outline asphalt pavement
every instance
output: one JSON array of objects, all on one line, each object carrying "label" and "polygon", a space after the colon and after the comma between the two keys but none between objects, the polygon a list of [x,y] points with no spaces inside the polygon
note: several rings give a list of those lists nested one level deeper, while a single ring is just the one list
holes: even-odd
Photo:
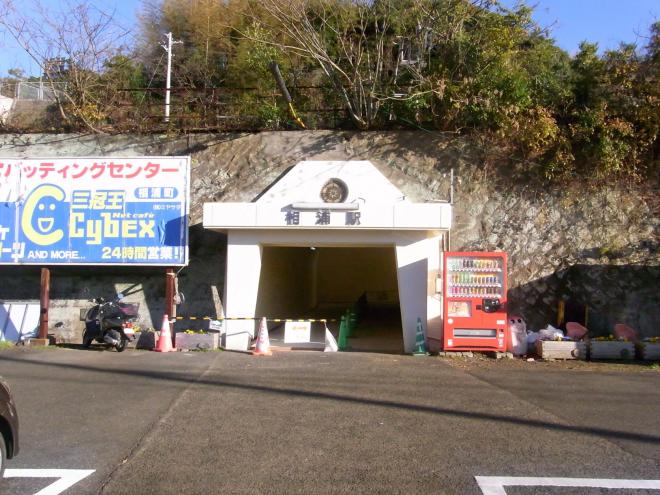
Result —
[{"label": "asphalt pavement", "polygon": [[[123,353],[54,349],[0,351],[0,373],[10,382],[17,400],[21,420],[21,455],[7,464],[9,469],[62,469],[95,470],[62,494],[160,494],[273,493],[352,494],[356,493],[539,494],[660,493],[659,489],[515,486],[517,482],[563,484],[568,480],[660,480],[660,371],[576,371],[563,368],[494,366],[461,369],[440,358],[359,353],[279,352],[269,358],[229,352],[159,353],[129,350]],[[6,478],[0,492],[11,495],[34,494],[54,479]],[[582,481],[593,486],[607,482]]]}]

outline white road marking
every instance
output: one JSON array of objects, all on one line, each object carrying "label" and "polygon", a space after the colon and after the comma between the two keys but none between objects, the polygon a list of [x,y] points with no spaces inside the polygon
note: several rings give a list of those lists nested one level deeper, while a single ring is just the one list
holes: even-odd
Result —
[{"label": "white road marking", "polygon": [[505,486],[543,486],[566,487],[582,487],[616,489],[643,489],[660,490],[660,480],[643,480],[609,479],[571,478],[537,477],[504,477],[482,476],[475,476],[476,481],[484,495],[506,495]]},{"label": "white road marking", "polygon": [[58,478],[56,481],[34,494],[35,495],[58,495],[88,476],[92,474],[95,470],[70,469],[5,469],[4,478]]}]

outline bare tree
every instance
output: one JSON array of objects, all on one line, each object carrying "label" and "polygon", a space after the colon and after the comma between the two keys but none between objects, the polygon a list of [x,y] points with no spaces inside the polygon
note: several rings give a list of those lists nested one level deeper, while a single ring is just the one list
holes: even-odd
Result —
[{"label": "bare tree", "polygon": [[[382,69],[382,53],[371,55],[376,57],[365,71],[359,69],[364,64],[366,35],[364,29],[366,5],[341,5],[337,2],[328,2],[323,0],[314,3],[314,10],[309,0],[294,0],[290,2],[277,0],[264,0],[261,5],[275,21],[275,25],[281,30],[278,42],[265,39],[254,40],[276,45],[283,50],[293,52],[312,59],[317,63],[343,101],[345,106],[351,117],[360,128],[368,127],[369,118],[377,109],[377,102],[367,96],[372,93],[371,83]],[[336,47],[330,45],[327,37],[333,33],[339,42],[339,53],[332,53]],[[350,26],[335,21],[345,20],[353,14],[353,7],[357,7],[358,18],[350,22]],[[352,35],[346,32],[352,30]]]},{"label": "bare tree", "polygon": [[106,116],[106,112],[113,103],[104,90],[101,74],[107,61],[121,52],[122,42],[127,40],[129,32],[118,25],[112,13],[102,11],[88,2],[63,2],[57,10],[50,9],[38,0],[31,4],[21,2],[19,6],[11,0],[0,0],[0,28],[10,35],[40,68],[43,76],[50,85],[62,119],[74,127],[80,123],[93,132],[102,132],[99,126]]},{"label": "bare tree", "polygon": [[[427,94],[442,91],[442,85],[426,77],[424,69],[431,49],[431,28],[426,26],[430,20],[424,5],[429,3],[422,0],[263,0],[260,5],[274,21],[267,27],[274,35],[254,40],[263,43],[275,45],[283,51],[312,59],[320,67],[344,105],[352,119],[359,128],[366,129],[373,125],[386,102],[411,100]],[[255,22],[264,22],[263,18],[255,18]],[[250,33],[241,33],[246,37],[250,37]]]}]

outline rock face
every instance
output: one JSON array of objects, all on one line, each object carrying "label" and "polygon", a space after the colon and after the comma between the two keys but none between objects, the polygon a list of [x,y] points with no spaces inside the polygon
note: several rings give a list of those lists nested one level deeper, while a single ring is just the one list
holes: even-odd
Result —
[{"label": "rock face", "polygon": [[[222,296],[226,242],[224,236],[201,229],[202,204],[209,201],[252,201],[290,167],[302,160],[369,160],[413,201],[449,200],[450,194],[450,171],[454,169],[454,226],[451,233],[451,250],[503,250],[509,254],[509,311],[524,315],[533,330],[555,321],[558,299],[572,298],[590,306],[590,328],[597,333],[609,333],[615,322],[624,322],[639,329],[644,336],[660,335],[658,295],[660,284],[660,254],[658,250],[659,204],[657,191],[627,184],[614,187],[587,188],[578,184],[556,191],[534,183],[503,157],[494,166],[491,153],[464,141],[422,132],[363,133],[318,131],[176,136],[138,136],[0,135],[0,157],[192,155],[191,262],[180,274],[179,289],[186,294],[186,302],[179,307],[179,313],[201,316],[215,316],[218,292]],[[88,270],[61,267],[53,270],[51,324],[61,321],[61,335],[79,334],[83,324],[75,320],[86,298],[132,289],[131,300],[141,302],[142,326],[158,325],[162,317],[164,273],[155,269],[97,269],[92,280]],[[3,283],[0,289],[0,299],[38,298],[38,271],[27,267],[0,267]],[[196,326],[181,322],[180,329]]]}]

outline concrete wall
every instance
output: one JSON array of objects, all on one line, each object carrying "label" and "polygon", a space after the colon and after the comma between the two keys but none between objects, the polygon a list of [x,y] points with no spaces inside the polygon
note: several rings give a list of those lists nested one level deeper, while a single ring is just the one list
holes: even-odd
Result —
[{"label": "concrete wall", "polygon": [[[657,302],[657,289],[660,285],[660,204],[657,199],[658,182],[646,184],[623,183],[588,186],[578,181],[557,187],[530,180],[527,167],[494,150],[485,150],[463,139],[413,131],[371,133],[316,131],[170,136],[0,135],[0,157],[112,155],[117,156],[154,155],[192,155],[192,198],[191,225],[200,224],[203,201],[252,201],[289,168],[302,160],[369,160],[413,202],[449,198],[449,170],[454,169],[456,182],[451,250],[503,250],[509,253],[510,307],[525,316],[534,330],[553,321],[558,300],[569,296],[589,304],[594,311],[594,330],[606,334],[618,320],[630,324],[646,335],[660,335],[660,306]],[[90,286],[93,294],[139,281],[143,285],[157,326],[163,298],[161,274],[127,272],[103,275],[61,270],[54,279],[53,324],[76,315],[81,299],[79,286]],[[203,314],[215,311],[212,286],[223,288],[227,239],[219,234],[201,234],[196,226],[191,241],[191,265],[180,273],[183,291],[192,295],[180,312]],[[38,297],[38,275],[28,269],[12,270],[0,267],[0,298]]]},{"label": "concrete wall", "polygon": [[262,263],[257,300],[256,314],[260,316],[266,316],[270,318],[292,318],[305,317],[314,305],[313,296],[314,292],[313,269],[315,254],[309,248],[301,247],[273,247],[267,246],[262,248]]}]

